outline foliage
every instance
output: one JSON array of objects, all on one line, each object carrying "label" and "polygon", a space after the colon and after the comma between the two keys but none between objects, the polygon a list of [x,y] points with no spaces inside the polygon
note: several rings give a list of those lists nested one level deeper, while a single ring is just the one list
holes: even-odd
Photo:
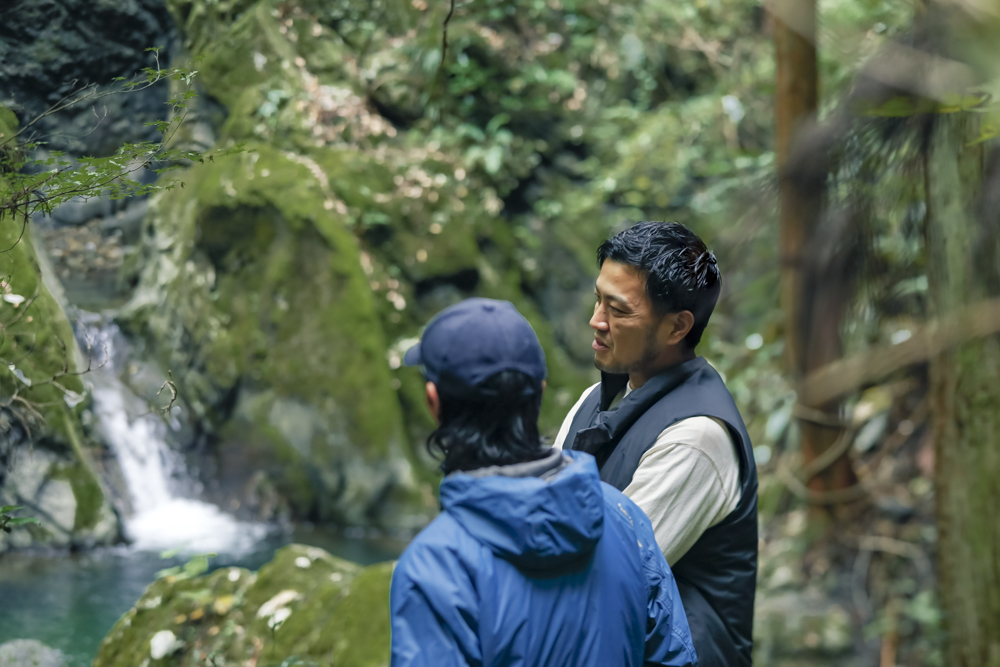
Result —
[{"label": "foliage", "polygon": [[13,528],[31,524],[38,524],[39,522],[36,518],[30,517],[14,518],[9,515],[25,508],[19,506],[2,506],[0,509],[0,529],[7,533],[11,532]]},{"label": "foliage", "polygon": [[[32,214],[39,213],[48,214],[57,206],[72,199],[105,196],[114,199],[146,195],[158,189],[172,189],[177,183],[141,183],[130,176],[150,166],[158,175],[192,161],[212,160],[219,152],[204,154],[170,147],[170,142],[185,119],[192,99],[196,94],[190,85],[197,71],[159,67],[158,48],[150,48],[157,55],[155,67],[143,68],[142,75],[129,80],[119,76],[120,87],[109,90],[88,86],[73,92],[42,114],[17,129],[16,117],[8,109],[0,109],[0,174],[6,174],[0,182],[0,223],[6,218],[21,220],[24,227]],[[59,151],[46,151],[38,157],[34,157],[45,145],[44,139],[35,137],[32,128],[43,118],[78,105],[90,103],[108,95],[143,91],[159,83],[172,81],[184,84],[184,88],[167,101],[170,108],[167,119],[148,122],[163,136],[162,140],[123,144],[112,155],[103,157],[79,156],[71,159]],[[228,154],[240,149],[234,148],[220,154]]]}]

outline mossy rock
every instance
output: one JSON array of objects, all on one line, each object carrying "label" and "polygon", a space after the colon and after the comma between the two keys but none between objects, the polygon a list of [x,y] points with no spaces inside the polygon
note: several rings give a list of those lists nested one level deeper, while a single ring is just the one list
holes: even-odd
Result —
[{"label": "mossy rock", "polygon": [[4,443],[0,449],[0,505],[27,505],[29,514],[41,520],[39,525],[23,528],[9,535],[0,533],[0,549],[44,545],[63,547],[108,544],[120,540],[120,522],[107,500],[88,452],[100,444],[92,440],[80,418],[87,396],[81,379],[76,340],[64,311],[44,283],[29,224],[6,216],[0,223],[0,319],[5,333],[0,340],[0,393],[4,402],[0,423]]},{"label": "mossy rock", "polygon": [[254,573],[238,568],[224,568],[207,575],[191,578],[163,577],[152,584],[138,602],[114,626],[99,648],[93,667],[184,666],[218,665],[279,664],[293,656],[303,662],[344,667],[377,667],[389,664],[389,589],[393,563],[363,567],[332,556],[320,548],[292,545],[279,550],[273,560]]},{"label": "mossy rock", "polygon": [[[150,341],[164,370],[172,370],[183,400],[211,437],[225,504],[259,471],[265,472],[298,517],[352,524],[378,523],[413,527],[436,510],[434,465],[420,450],[433,425],[424,407],[423,384],[416,370],[399,367],[402,353],[436,312],[465,297],[484,296],[511,300],[534,325],[549,361],[548,389],[542,411],[542,430],[551,435],[594,373],[564,351],[564,327],[554,327],[539,302],[527,265],[548,254],[544,244],[591,238],[566,225],[565,234],[541,236],[502,215],[503,204],[493,186],[471,173],[477,160],[440,127],[408,124],[425,105],[434,78],[445,6],[390,0],[377,11],[362,2],[169,0],[206,93],[226,106],[230,114],[218,130],[220,146],[245,145],[245,153],[190,169],[178,177],[186,184],[158,196],[150,207],[136,295],[120,320]],[[552,255],[577,264],[575,248]]]},{"label": "mossy rock", "polygon": [[[183,401],[220,437],[221,472],[235,487],[259,469],[269,473],[298,516],[355,524],[375,522],[414,527],[426,519],[405,455],[403,419],[385,354],[387,346],[355,238],[332,202],[337,198],[315,161],[254,143],[245,153],[191,169],[180,177],[187,185],[159,196],[151,206],[143,271],[137,291],[120,320],[155,343],[164,367],[172,370]],[[419,507],[407,510],[411,498]]]}]

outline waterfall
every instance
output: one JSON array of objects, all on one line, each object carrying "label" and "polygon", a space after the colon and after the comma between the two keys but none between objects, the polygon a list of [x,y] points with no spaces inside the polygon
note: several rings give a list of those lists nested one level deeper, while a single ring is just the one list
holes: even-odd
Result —
[{"label": "waterfall", "polygon": [[94,411],[98,420],[98,430],[115,454],[133,505],[133,514],[125,519],[125,531],[134,548],[141,550],[180,550],[186,552],[211,552],[236,553],[250,551],[268,532],[266,525],[238,521],[214,505],[181,494],[177,483],[188,479],[182,457],[166,443],[166,423],[120,381],[116,368],[125,357],[123,340],[115,324],[102,323],[99,316],[85,313],[78,328],[94,352],[95,362],[104,362],[102,366],[83,376],[92,388]]}]

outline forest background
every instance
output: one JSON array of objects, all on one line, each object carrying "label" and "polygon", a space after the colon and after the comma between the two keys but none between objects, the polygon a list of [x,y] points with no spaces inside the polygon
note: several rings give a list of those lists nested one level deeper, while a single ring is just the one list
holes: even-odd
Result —
[{"label": "forest background", "polygon": [[[89,397],[87,372],[105,361],[85,325],[93,313],[120,330],[130,352],[113,366],[122,381],[171,424],[169,445],[182,454],[194,483],[184,489],[253,522],[313,522],[406,535],[434,514],[436,474],[421,445],[431,426],[422,409],[419,373],[399,367],[402,354],[434,312],[475,294],[512,300],[531,320],[546,348],[551,374],[542,421],[550,434],[593,375],[587,330],[597,243],[632,220],[678,219],[706,239],[723,268],[724,289],[700,352],[724,375],[749,426],[761,479],[761,566],[755,637],[759,664],[999,665],[1000,661],[1000,530],[990,511],[1000,496],[1000,304],[996,79],[998,11],[991,2],[901,0],[612,2],[608,0],[455,1],[145,0],[85,11],[73,0],[51,1],[4,8],[2,98],[4,288],[2,504],[27,506],[40,522],[0,538],[0,549],[85,548],[120,541],[138,507]],[[152,599],[177,599],[164,613],[180,619],[162,660],[259,654],[263,645],[321,660],[353,654],[272,619],[284,607],[304,618],[312,601],[288,600],[259,616],[277,598],[252,589],[224,592],[175,571],[156,583],[124,620],[129,627]],[[120,623],[102,646],[98,664],[127,664],[161,634],[152,620],[126,633]],[[225,623],[197,624],[204,614],[258,616],[257,635],[227,634]],[[280,553],[270,567],[277,587],[292,579],[281,567],[306,556]],[[337,577],[376,577],[335,563]],[[350,624],[345,610],[323,622]]]}]

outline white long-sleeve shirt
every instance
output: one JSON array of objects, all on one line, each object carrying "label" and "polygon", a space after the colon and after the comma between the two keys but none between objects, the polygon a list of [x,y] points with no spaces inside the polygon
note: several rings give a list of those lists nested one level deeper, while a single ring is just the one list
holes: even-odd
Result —
[{"label": "white long-sleeve shirt", "polygon": [[[734,443],[727,429],[720,421],[707,417],[694,417],[677,422],[660,433],[653,445],[642,457],[631,482],[623,492],[650,517],[658,545],[671,566],[681,558],[707,529],[719,523],[735,509],[740,499],[739,462]],[[554,447],[561,449],[577,412],[583,402],[592,391],[599,390],[599,383],[585,391],[566,417],[555,440]],[[630,392],[630,384],[626,389],[625,396]]]}]

